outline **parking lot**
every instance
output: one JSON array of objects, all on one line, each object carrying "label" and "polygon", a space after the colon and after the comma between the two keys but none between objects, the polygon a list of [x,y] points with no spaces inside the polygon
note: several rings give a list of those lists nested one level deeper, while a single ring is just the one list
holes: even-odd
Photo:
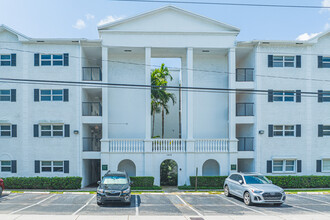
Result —
[{"label": "parking lot", "polygon": [[162,216],[167,219],[187,219],[196,220],[217,219],[221,216],[224,219],[260,218],[287,219],[304,219],[308,218],[313,219],[330,219],[330,195],[297,195],[293,194],[287,196],[287,202],[280,207],[274,207],[270,205],[259,205],[248,207],[239,199],[230,197],[228,198],[221,194],[212,194],[174,193],[164,194],[146,193],[132,196],[132,203],[128,206],[120,204],[110,204],[100,207],[96,203],[96,194],[52,194],[30,193],[13,193],[3,195],[0,199],[0,219],[39,219],[34,216],[46,215],[53,217],[64,216],[69,219],[86,219],[87,216],[94,216],[93,219],[102,218],[113,216],[113,219],[153,219],[152,216]]}]

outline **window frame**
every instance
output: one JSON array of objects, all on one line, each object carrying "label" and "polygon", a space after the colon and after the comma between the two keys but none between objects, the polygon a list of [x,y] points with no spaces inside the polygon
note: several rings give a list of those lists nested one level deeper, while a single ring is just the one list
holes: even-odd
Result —
[{"label": "window frame", "polygon": [[[322,136],[330,136],[330,125],[323,125],[322,128]],[[328,134],[325,134],[326,131]]]},{"label": "window frame", "polygon": [[328,91],[322,91],[322,102],[330,102],[330,91],[326,90]]},{"label": "window frame", "polygon": [[[43,173],[64,173],[64,161],[56,160],[57,161],[46,160],[42,160],[44,161],[40,161],[40,171]],[[46,165],[44,165],[42,164],[46,162],[50,162],[49,166],[48,164]],[[54,164],[59,162],[63,164],[60,166],[61,165],[56,165]],[[49,170],[43,170],[43,168],[47,168]],[[59,170],[55,170],[59,168],[60,168]]]},{"label": "window frame", "polygon": [[[40,54],[40,65],[43,66],[64,66],[64,54],[60,54],[56,53],[55,54],[43,53],[44,54]],[[50,58],[43,58],[43,56],[50,56]],[[61,56],[61,58],[56,58],[56,56]],[[47,64],[43,64],[43,62],[47,62]]]},{"label": "window frame", "polygon": [[[0,172],[12,172],[12,161],[8,160],[1,160],[0,163]],[[5,165],[1,164],[4,162],[9,162],[9,165]],[[3,168],[9,168],[9,170],[4,171]]]},{"label": "window frame", "polygon": [[[11,102],[11,89],[1,89],[0,92],[0,102],[4,101],[3,102],[9,101],[7,102]],[[2,100],[1,96],[2,97],[9,97],[9,100]],[[9,94],[2,94],[2,91],[9,91]]]},{"label": "window frame", "polygon": [[[11,66],[12,64],[12,60],[11,62],[12,59],[11,54],[0,54],[0,66]],[[9,56],[9,59],[3,59],[3,56]],[[3,62],[9,62],[9,65],[3,65]]]},{"label": "window frame", "polygon": [[[0,138],[3,138],[12,137],[12,128],[11,124],[0,124]],[[2,127],[4,126],[8,126],[9,128],[9,130],[7,129],[3,129]],[[9,131],[9,135],[3,135],[3,132],[7,132]]]},{"label": "window frame", "polygon": [[[39,137],[50,138],[60,138],[64,137],[65,131],[64,132],[65,127],[64,129],[64,124],[39,124],[40,129],[39,133]],[[50,129],[42,129],[42,126],[50,126]],[[55,126],[61,126],[62,129],[61,130],[57,129],[54,129]],[[43,132],[50,132],[50,135],[42,135]],[[62,132],[62,135],[55,135],[53,134],[57,132]]]},{"label": "window frame", "polygon": [[[295,137],[296,135],[296,125],[273,125],[273,137]],[[291,135],[285,135],[289,132],[293,132],[293,134]],[[281,135],[277,135],[276,132],[280,132],[283,134]],[[283,127],[280,129],[275,129],[275,127],[281,127],[279,126]],[[293,131],[292,129],[286,129],[289,127],[293,127]]]},{"label": "window frame", "polygon": [[[39,91],[40,101],[45,102],[49,102],[53,101],[56,102],[60,101],[64,101],[64,90],[62,89],[40,89]],[[49,94],[41,94],[46,91],[49,91]],[[62,93],[60,94],[56,94],[56,91],[60,91]],[[42,99],[46,97],[49,97],[49,99],[46,99],[44,100]],[[61,97],[60,99],[55,99],[54,100],[55,96],[56,98]]]},{"label": "window frame", "polygon": [[[294,90],[275,90],[277,91],[273,91],[273,102],[295,102],[296,100],[296,95]],[[293,98],[293,100],[287,100],[287,98]],[[280,98],[280,100],[276,100],[276,98]],[[282,94],[279,94],[280,93]]]},{"label": "window frame", "polygon": [[[323,68],[325,63],[326,65],[325,69],[326,68],[329,68],[330,67],[330,56],[322,56],[322,62]],[[329,60],[329,61],[325,61],[324,62],[325,58]]]},{"label": "window frame", "polygon": [[[320,161],[322,161],[321,164],[321,171],[324,172],[329,173],[330,171],[330,158],[325,158]],[[324,161],[326,161],[329,163],[328,167],[329,165],[329,170],[325,170],[324,167]]]},{"label": "window frame", "polygon": [[[296,56],[292,56],[286,55],[276,54],[278,55],[273,55],[273,67],[278,68],[295,68],[296,66]],[[282,60],[281,61],[277,60],[275,60],[275,57],[282,57]],[[293,58],[292,62],[291,60],[287,60],[285,59],[289,57],[293,57]],[[290,66],[286,66],[287,63],[291,63],[294,65]],[[277,63],[281,63],[283,65],[279,66],[276,66]]]},{"label": "window frame", "polygon": [[[272,162],[272,173],[297,173],[297,160],[295,159],[273,159]],[[282,166],[282,170],[280,171],[274,171],[274,163],[276,161],[281,161],[282,163],[281,168]],[[289,161],[293,161],[293,165],[288,165],[287,162]],[[287,170],[287,168],[288,166],[293,167],[293,170]],[[275,165],[275,166],[279,167],[279,165]]]}]

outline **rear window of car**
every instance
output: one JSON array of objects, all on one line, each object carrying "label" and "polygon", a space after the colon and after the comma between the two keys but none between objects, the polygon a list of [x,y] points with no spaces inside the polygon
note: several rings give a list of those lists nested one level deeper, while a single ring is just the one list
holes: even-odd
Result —
[{"label": "rear window of car", "polygon": [[266,177],[258,175],[254,176],[244,176],[246,184],[269,184],[270,182]]},{"label": "rear window of car", "polygon": [[123,184],[127,184],[128,182],[127,178],[124,176],[114,175],[112,176],[105,176],[102,180],[102,184],[118,184],[122,185]]}]

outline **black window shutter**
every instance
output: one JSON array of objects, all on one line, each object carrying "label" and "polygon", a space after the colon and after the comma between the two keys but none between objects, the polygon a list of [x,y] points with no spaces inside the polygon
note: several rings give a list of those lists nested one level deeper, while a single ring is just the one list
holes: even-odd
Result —
[{"label": "black window shutter", "polygon": [[273,137],[273,125],[268,125],[268,137]]},{"label": "black window shutter", "polygon": [[273,55],[268,55],[268,67],[273,67]]},{"label": "black window shutter", "polygon": [[35,102],[39,102],[39,89],[34,89],[34,100]]},{"label": "black window shutter", "polygon": [[297,55],[296,58],[296,68],[301,68],[301,55]]},{"label": "black window shutter", "polygon": [[268,102],[273,102],[273,90],[268,90]]},{"label": "black window shutter", "polygon": [[11,102],[16,102],[16,89],[11,89]]},{"label": "black window shutter", "polygon": [[69,173],[69,161],[64,161],[64,173]]},{"label": "black window shutter", "polygon": [[16,66],[16,54],[11,54],[11,66]]},{"label": "black window shutter", "polygon": [[301,160],[297,160],[297,172],[302,172],[302,161]]},{"label": "black window shutter", "polygon": [[268,160],[267,163],[267,173],[272,173],[272,160]]},{"label": "black window shutter", "polygon": [[323,125],[318,125],[318,137],[323,137]]},{"label": "black window shutter", "polygon": [[40,161],[39,160],[35,160],[35,173],[40,173]]},{"label": "black window shutter", "polygon": [[64,102],[68,102],[69,100],[69,89],[64,89],[64,100],[63,98]]},{"label": "black window shutter", "polygon": [[318,90],[318,102],[323,102],[323,90]]},{"label": "black window shutter", "polygon": [[17,137],[17,125],[16,124],[12,124],[12,137]]},{"label": "black window shutter", "polygon": [[17,173],[17,161],[16,160],[12,160],[11,163],[11,172],[13,173]]},{"label": "black window shutter", "polygon": [[40,60],[39,62],[40,56],[40,54],[39,53],[35,53],[34,56],[34,66],[39,66]]},{"label": "black window shutter", "polygon": [[69,66],[69,54],[68,53],[64,53],[64,66]]},{"label": "black window shutter", "polygon": [[318,68],[323,68],[323,56],[318,56]]},{"label": "black window shutter", "polygon": [[65,136],[66,137],[70,137],[70,125],[69,124],[65,124],[64,128],[65,132],[64,130]]},{"label": "black window shutter", "polygon": [[321,163],[322,161],[321,160],[317,160],[316,163],[316,172],[321,172]]},{"label": "black window shutter", "polygon": [[300,103],[301,101],[301,90],[296,90],[296,102]]},{"label": "black window shutter", "polygon": [[38,124],[34,124],[34,137],[38,137],[39,135],[39,125]]},{"label": "black window shutter", "polygon": [[301,137],[301,125],[299,124],[297,125],[296,126],[296,137]]}]

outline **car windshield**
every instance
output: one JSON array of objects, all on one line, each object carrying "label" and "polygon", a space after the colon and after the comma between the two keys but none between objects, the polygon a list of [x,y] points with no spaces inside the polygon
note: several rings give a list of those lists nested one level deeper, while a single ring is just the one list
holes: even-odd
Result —
[{"label": "car windshield", "polygon": [[270,184],[270,181],[265,177],[260,175],[256,175],[254,176],[244,176],[246,184]]},{"label": "car windshield", "polygon": [[102,184],[127,184],[128,182],[126,177],[124,176],[107,176],[102,179]]}]

